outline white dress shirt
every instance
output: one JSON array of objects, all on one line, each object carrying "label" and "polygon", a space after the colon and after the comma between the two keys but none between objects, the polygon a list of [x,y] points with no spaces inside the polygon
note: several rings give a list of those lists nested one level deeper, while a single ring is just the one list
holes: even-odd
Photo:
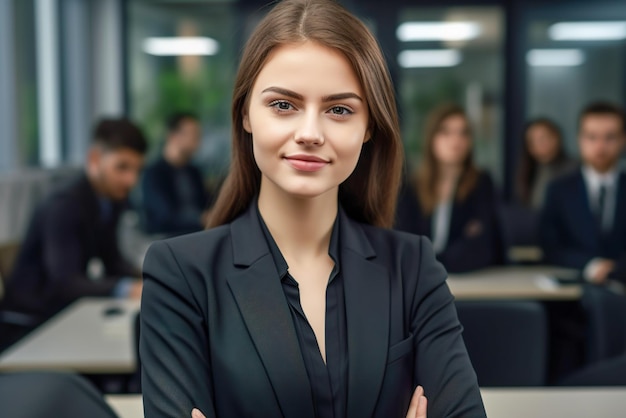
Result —
[{"label": "white dress shirt", "polygon": [[448,241],[451,218],[453,197],[450,198],[437,205],[434,211],[432,219],[432,241],[435,252],[437,254],[441,253],[445,248]]}]

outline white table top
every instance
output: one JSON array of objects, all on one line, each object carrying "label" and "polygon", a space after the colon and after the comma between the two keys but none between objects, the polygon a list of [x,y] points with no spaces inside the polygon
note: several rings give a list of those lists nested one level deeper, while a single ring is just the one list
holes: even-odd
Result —
[{"label": "white table top", "polygon": [[[626,411],[626,388],[534,388],[530,389],[509,388],[505,389],[482,389],[481,391],[488,418],[615,418],[624,416]],[[107,401],[121,418],[143,418],[143,409],[141,395],[113,395],[106,397]]]},{"label": "white table top", "polygon": [[626,416],[626,388],[544,388],[522,389],[485,389],[481,390],[488,418],[616,418]]},{"label": "white table top", "polygon": [[143,418],[143,404],[141,395],[109,395],[105,397],[107,402],[117,414],[121,418]]},{"label": "white table top", "polygon": [[[68,370],[83,373],[133,373],[136,366],[136,360],[133,334],[134,321],[140,305],[139,300],[123,300],[107,298],[84,298],[74,303],[45,323],[19,342],[5,351],[0,358],[0,371],[33,370]],[[121,308],[121,314],[106,317],[104,311],[112,307]]]},{"label": "white table top", "polygon": [[470,273],[450,275],[447,281],[451,291],[457,300],[515,299],[552,300],[575,300],[580,299],[582,291],[581,285],[575,284],[560,285],[553,277],[568,278],[575,278],[577,273],[573,270],[553,267],[539,266],[505,266],[490,268]]}]

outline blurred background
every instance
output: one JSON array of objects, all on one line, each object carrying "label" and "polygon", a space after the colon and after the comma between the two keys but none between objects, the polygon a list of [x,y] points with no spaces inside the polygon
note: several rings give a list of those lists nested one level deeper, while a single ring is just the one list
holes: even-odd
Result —
[{"label": "blurred background", "polygon": [[[58,183],[83,169],[94,122],[102,117],[126,115],[143,129],[150,146],[148,160],[157,158],[165,142],[167,117],[181,110],[195,112],[201,127],[201,145],[193,161],[202,171],[208,189],[215,191],[228,170],[230,151],[230,100],[241,47],[270,6],[260,0],[0,0],[0,243],[21,243],[34,208]],[[598,99],[626,106],[626,2],[622,0],[384,0],[342,0],[344,4],[373,30],[382,47],[395,84],[408,163],[416,166],[422,154],[424,125],[429,112],[443,102],[456,102],[464,108],[471,123],[476,164],[492,175],[500,202],[511,203],[515,200],[516,178],[527,121],[540,116],[553,120],[562,130],[564,147],[573,159],[578,158],[577,119],[582,107]],[[152,238],[140,235],[137,219],[131,217],[121,222],[120,246],[138,266]],[[582,291],[570,291],[562,294],[578,303]],[[539,382],[519,385],[540,386],[546,382],[543,362]],[[102,383],[103,391],[124,392],[120,385],[111,389]],[[623,325],[621,318],[610,314],[610,323]],[[516,386],[502,379],[492,386]],[[622,296],[617,303],[624,309],[625,300]],[[624,340],[619,353],[626,349]]]},{"label": "blurred background", "polygon": [[[198,157],[208,177],[222,175],[227,168],[229,147],[229,103],[239,52],[244,40],[263,14],[263,2],[246,0],[4,0],[0,1],[0,171],[3,175],[25,169],[54,168],[82,164],[92,123],[98,116],[126,114],[139,123],[155,146],[163,139],[163,119],[175,109],[192,109],[201,116],[204,145]],[[342,2],[369,24],[381,42],[397,88],[404,138],[412,160],[420,154],[419,140],[425,114],[440,102],[453,100],[465,106],[475,125],[476,151],[479,164],[489,169],[506,197],[511,197],[514,171],[525,121],[537,115],[549,116],[562,126],[568,150],[575,155],[576,116],[582,105],[600,97],[623,105],[626,94],[626,6],[623,1],[446,1],[346,1]],[[163,42],[171,37],[200,39],[171,52]],[[567,26],[569,22],[589,22],[583,30]]]}]

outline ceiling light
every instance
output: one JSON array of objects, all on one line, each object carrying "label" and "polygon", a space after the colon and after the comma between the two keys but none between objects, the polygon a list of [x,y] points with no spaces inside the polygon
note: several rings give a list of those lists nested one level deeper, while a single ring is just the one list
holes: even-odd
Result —
[{"label": "ceiling light", "polygon": [[200,55],[215,55],[219,49],[219,45],[217,41],[211,38],[205,37],[152,37],[144,40],[143,47],[144,52],[152,55],[163,56],[177,56]]},{"label": "ceiling light", "polygon": [[481,32],[481,28],[479,24],[472,22],[405,22],[398,27],[396,33],[398,40],[403,41],[464,41],[473,39],[479,36]]},{"label": "ceiling light", "polygon": [[452,67],[458,65],[462,60],[461,53],[455,49],[439,49],[437,50],[406,50],[401,52],[398,56],[398,62],[401,67],[406,68],[429,68]]},{"label": "ceiling light", "polygon": [[550,39],[559,41],[568,40],[621,40],[626,39],[626,21],[608,21],[606,22],[562,22],[554,24],[549,28],[548,32]]},{"label": "ceiling light", "polygon": [[581,65],[585,60],[585,54],[579,49],[532,49],[527,54],[527,62],[530,66],[541,67],[552,67],[575,66]]}]

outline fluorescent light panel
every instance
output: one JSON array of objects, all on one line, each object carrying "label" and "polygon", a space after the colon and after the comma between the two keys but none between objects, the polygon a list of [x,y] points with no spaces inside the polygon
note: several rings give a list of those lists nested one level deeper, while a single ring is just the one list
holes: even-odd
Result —
[{"label": "fluorescent light panel", "polygon": [[452,67],[458,65],[462,60],[461,52],[455,49],[439,49],[437,50],[406,50],[401,52],[398,56],[398,62],[401,67],[406,68],[431,68]]},{"label": "fluorescent light panel", "polygon": [[528,65],[536,67],[565,67],[578,66],[584,63],[585,59],[585,54],[579,49],[533,49],[528,52],[526,57]]},{"label": "fluorescent light panel", "polygon": [[396,33],[398,40],[403,41],[464,41],[474,39],[480,35],[481,31],[480,25],[474,22],[405,22],[398,27]]},{"label": "fluorescent light panel", "polygon": [[550,39],[558,41],[571,40],[586,40],[590,41],[605,40],[622,40],[626,39],[626,21],[608,21],[604,22],[562,22],[554,24],[549,28],[548,32]]},{"label": "fluorescent light panel", "polygon": [[217,41],[208,37],[152,37],[144,40],[143,47],[144,52],[152,55],[161,56],[178,56],[201,55],[215,55],[219,49],[219,45]]}]

